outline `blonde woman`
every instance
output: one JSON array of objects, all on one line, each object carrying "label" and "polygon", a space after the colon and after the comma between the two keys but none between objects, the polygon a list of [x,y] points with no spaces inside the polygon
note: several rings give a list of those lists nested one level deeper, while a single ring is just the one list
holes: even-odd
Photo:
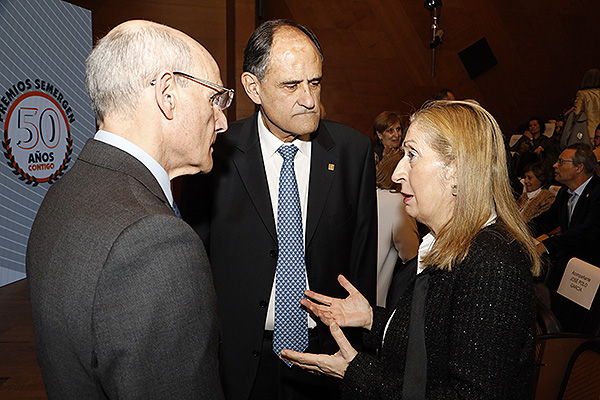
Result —
[{"label": "blonde woman", "polygon": [[[307,291],[302,303],[328,325],[340,348],[335,355],[318,355],[284,351],[281,356],[304,368],[343,379],[341,386],[343,398],[360,400],[401,398],[428,399],[529,399],[533,385],[535,318],[535,309],[532,276],[540,273],[539,256],[516,206],[509,184],[502,133],[493,117],[479,105],[465,101],[439,101],[430,103],[414,115],[403,145],[405,155],[396,168],[393,179],[401,184],[407,213],[430,228],[431,234],[424,238],[415,267],[416,274],[396,304],[386,309],[372,308],[360,293],[341,275],[338,280],[350,295],[344,299],[337,299]],[[356,326],[366,329],[365,347],[378,348],[378,356],[355,351],[345,337],[339,326]]]}]

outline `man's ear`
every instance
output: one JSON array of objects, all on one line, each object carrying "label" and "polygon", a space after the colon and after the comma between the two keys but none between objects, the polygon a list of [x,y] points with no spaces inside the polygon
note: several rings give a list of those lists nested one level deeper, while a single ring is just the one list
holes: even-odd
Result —
[{"label": "man's ear", "polygon": [[261,104],[260,93],[260,83],[257,77],[253,74],[248,72],[244,72],[241,76],[241,82],[247,94],[252,101],[256,104]]},{"label": "man's ear", "polygon": [[155,89],[155,98],[157,105],[165,117],[169,120],[173,119],[177,96],[174,79],[174,75],[170,72],[165,71],[161,73],[155,81],[154,87]]}]

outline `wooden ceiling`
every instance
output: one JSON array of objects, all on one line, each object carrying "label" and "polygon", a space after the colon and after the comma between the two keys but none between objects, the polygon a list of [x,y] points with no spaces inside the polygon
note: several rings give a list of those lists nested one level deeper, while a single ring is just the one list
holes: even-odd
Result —
[{"label": "wooden ceiling", "polygon": [[[420,0],[286,0],[266,2],[267,17],[283,15],[311,27],[320,39],[326,58],[324,69],[323,100],[329,117],[347,123],[366,133],[370,132],[374,116],[384,110],[396,110],[407,115],[440,89],[446,87],[452,89],[458,98],[474,98],[494,114],[506,133],[511,133],[530,116],[537,115],[544,119],[557,118],[563,110],[571,105],[584,73],[589,68],[600,68],[600,31],[597,19],[600,14],[600,1],[594,0],[444,0],[438,25],[444,31],[443,42],[437,49],[435,77],[431,77],[431,15]],[[499,63],[475,79],[469,77],[457,54],[482,38],[486,38]]]},{"label": "wooden ceiling", "polygon": [[[458,98],[471,98],[477,100],[497,118],[506,134],[511,133],[530,116],[537,115],[544,119],[555,118],[571,104],[582,77],[588,68],[600,68],[600,36],[597,19],[600,14],[600,0],[444,0],[438,25],[444,32],[443,43],[438,47],[435,76],[431,77],[431,17],[422,0],[265,0],[257,4],[264,4],[264,18],[281,17],[292,18],[314,30],[321,41],[325,56],[323,88],[323,101],[330,119],[341,121],[369,135],[374,117],[382,110],[395,110],[407,115],[444,86],[452,89]],[[118,23],[131,18],[145,18],[168,24],[184,31],[204,44],[213,54],[222,69],[226,83],[237,88],[236,102],[237,118],[248,116],[254,110],[239,84],[241,57],[244,45],[255,25],[254,0],[102,0],[69,0],[72,3],[92,10],[94,37],[101,36]],[[499,64],[474,79],[470,78],[457,54],[482,38],[486,38]],[[227,28],[234,32],[227,40]]]}]

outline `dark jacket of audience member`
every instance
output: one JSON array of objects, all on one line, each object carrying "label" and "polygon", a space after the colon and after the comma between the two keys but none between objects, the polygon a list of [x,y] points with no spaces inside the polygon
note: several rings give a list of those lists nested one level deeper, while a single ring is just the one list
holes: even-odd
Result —
[{"label": "dark jacket of audience member", "polygon": [[560,155],[564,162],[559,166],[560,160],[555,164],[555,169],[566,168],[579,170],[583,182],[591,178],[577,202],[569,222],[568,205],[571,192],[581,186],[572,183],[574,179],[569,176],[570,170],[560,175],[560,169],[556,179],[564,185],[557,194],[555,201],[548,210],[532,220],[530,225],[534,236],[549,233],[560,227],[560,234],[554,235],[542,241],[552,260],[565,262],[574,256],[595,265],[600,265],[600,248],[596,245],[600,234],[600,177],[596,176],[597,164],[594,155],[588,145],[577,144],[569,147]]}]

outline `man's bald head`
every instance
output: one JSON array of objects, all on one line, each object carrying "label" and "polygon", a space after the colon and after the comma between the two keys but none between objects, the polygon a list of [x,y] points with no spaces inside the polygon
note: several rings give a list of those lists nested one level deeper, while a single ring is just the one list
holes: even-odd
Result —
[{"label": "man's bald head", "polygon": [[[133,20],[122,23],[113,29],[97,43],[87,60],[86,67],[86,85],[98,123],[102,123],[107,116],[130,117],[134,114],[141,93],[161,71],[190,71],[192,65],[206,65],[209,69],[218,68],[207,50],[190,37],[179,31],[164,25],[142,20]],[[189,84],[184,78],[177,81],[184,87]]]}]

